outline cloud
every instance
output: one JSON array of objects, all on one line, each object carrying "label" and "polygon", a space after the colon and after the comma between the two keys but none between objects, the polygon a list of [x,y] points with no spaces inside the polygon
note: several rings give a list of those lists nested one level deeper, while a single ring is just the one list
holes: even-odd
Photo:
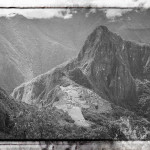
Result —
[{"label": "cloud", "polygon": [[[137,7],[150,8],[150,0],[104,0],[0,0],[0,7],[88,7],[86,6],[95,7],[117,7],[122,8],[126,7],[130,8]],[[70,9],[63,9],[59,8],[61,9],[0,9],[0,16],[12,17],[13,16],[16,14],[20,14],[26,17],[31,19],[34,18],[49,18],[58,17],[62,18],[67,19],[71,18],[74,12],[69,10]],[[106,16],[110,19],[115,19],[113,18],[121,16],[129,11],[131,11],[131,9],[105,9]],[[94,13],[98,10],[94,9],[90,9],[92,10],[86,14],[86,17],[88,17],[90,13]]]},{"label": "cloud", "polygon": [[86,18],[87,17],[92,13],[96,13],[96,9],[94,8],[92,8],[89,10],[90,11],[85,14]]},{"label": "cloud", "polygon": [[109,19],[115,19],[116,17],[120,17],[124,14],[130,11],[132,11],[132,9],[106,9],[104,12],[106,13],[106,17]]},{"label": "cloud", "polygon": [[72,15],[69,9],[21,9],[23,10],[19,9],[0,9],[0,17],[2,16],[11,17],[15,16],[17,14],[23,15],[25,17],[30,19],[37,18],[50,18],[57,17],[61,18],[68,19],[72,17]]}]

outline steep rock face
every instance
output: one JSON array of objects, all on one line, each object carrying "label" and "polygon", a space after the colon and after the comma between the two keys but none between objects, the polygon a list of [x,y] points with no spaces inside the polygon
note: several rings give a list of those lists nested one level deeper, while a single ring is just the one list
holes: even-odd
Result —
[{"label": "steep rock face", "polygon": [[150,62],[150,46],[145,44],[137,44],[132,42],[126,41],[125,40],[124,47],[125,52],[126,50],[127,59],[126,59],[131,73],[134,78],[144,79],[148,79],[150,78],[149,73],[149,69],[150,65],[149,60]]},{"label": "steep rock face", "polygon": [[135,102],[136,100],[136,96],[135,85],[133,77],[130,72],[129,63],[127,53],[124,47],[124,43],[125,43],[118,35],[114,34],[107,29],[107,28],[103,26],[99,26],[101,27],[96,28],[93,33],[89,36],[77,58],[78,60],[79,65],[84,73],[88,77],[92,84],[95,91],[96,92],[100,95],[106,99],[111,100],[116,103],[119,104],[123,103],[130,104]]},{"label": "steep rock face", "polygon": [[92,84],[94,91],[106,99],[111,100],[117,104],[126,104],[131,105],[137,103],[137,98],[135,82],[134,78],[149,78],[149,65],[150,47],[147,45],[141,45],[121,39],[121,37],[116,34],[111,32],[104,26],[98,26],[94,31],[88,38],[78,56],[76,65],[77,63],[83,72],[87,77]]}]

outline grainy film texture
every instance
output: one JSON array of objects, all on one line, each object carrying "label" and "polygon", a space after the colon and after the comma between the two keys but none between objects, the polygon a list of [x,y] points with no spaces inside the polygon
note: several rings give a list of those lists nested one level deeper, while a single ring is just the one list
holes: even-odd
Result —
[{"label": "grainy film texture", "polygon": [[91,139],[124,140],[150,140],[150,47],[149,43],[150,39],[150,10],[146,8],[141,8],[128,9],[92,8],[81,8],[17,9],[0,9],[0,139],[21,139],[25,140],[30,139]]}]

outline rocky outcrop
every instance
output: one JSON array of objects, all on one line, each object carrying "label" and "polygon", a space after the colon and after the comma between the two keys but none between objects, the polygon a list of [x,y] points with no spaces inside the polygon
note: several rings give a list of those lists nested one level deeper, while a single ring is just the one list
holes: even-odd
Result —
[{"label": "rocky outcrop", "polygon": [[21,84],[19,87],[15,88],[12,94],[12,95],[16,100],[24,102],[30,104],[36,104],[42,100],[44,103],[44,100],[48,100],[49,99],[49,95],[51,95],[51,94],[57,85],[61,84],[65,79],[64,80],[62,79],[65,74],[62,72],[62,68],[61,68],[57,67],[59,68],[53,69],[45,74],[43,74],[39,76],[28,82]]}]

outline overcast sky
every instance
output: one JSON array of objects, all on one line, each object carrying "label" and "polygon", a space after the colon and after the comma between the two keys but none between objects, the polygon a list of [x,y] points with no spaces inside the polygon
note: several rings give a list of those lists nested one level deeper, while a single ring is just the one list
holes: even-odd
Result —
[{"label": "overcast sky", "polygon": [[[95,7],[137,7],[149,8],[150,6],[150,0],[0,0],[0,7],[38,7],[42,6],[57,7],[69,7],[77,6],[84,7],[88,6]],[[28,18],[45,18],[60,17],[66,19],[68,19],[72,17],[72,12],[68,11],[70,10],[58,9],[23,9],[25,10],[19,9],[0,9],[0,16],[4,16],[9,17],[14,15],[15,13],[20,14]],[[110,9],[105,11],[108,18],[113,18],[116,16],[120,16],[130,10],[112,9]],[[66,12],[65,15],[64,15],[60,12]],[[95,11],[91,11],[91,13],[95,13]]]}]

